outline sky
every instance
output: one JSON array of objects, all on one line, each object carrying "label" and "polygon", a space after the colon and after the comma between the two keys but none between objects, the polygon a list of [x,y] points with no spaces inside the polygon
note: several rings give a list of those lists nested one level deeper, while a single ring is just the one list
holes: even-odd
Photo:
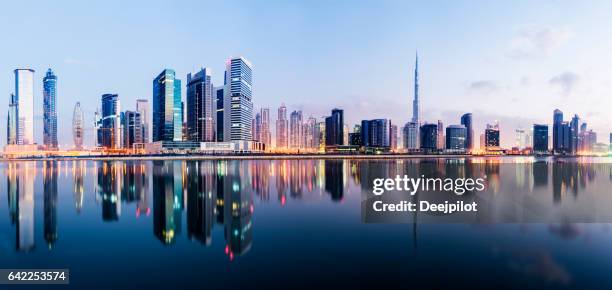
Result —
[{"label": "sky", "polygon": [[599,142],[607,143],[612,127],[612,17],[611,1],[317,1],[72,1],[7,1],[0,12],[1,37],[0,80],[0,144],[6,144],[6,116],[10,94],[14,92],[14,68],[35,68],[35,139],[42,144],[42,79],[47,68],[52,68],[58,77],[58,133],[61,147],[72,147],[72,114],[76,102],[81,102],[86,120],[86,144],[93,144],[93,115],[103,93],[119,93],[122,110],[135,109],[135,99],[151,99],[153,79],[165,68],[173,68],[184,81],[187,74],[205,66],[213,69],[213,84],[222,84],[225,61],[233,56],[245,56],[253,65],[253,99],[255,108],[270,107],[273,125],[279,105],[285,103],[289,112],[302,109],[305,116],[324,117],[335,107],[345,109],[345,122],[351,127],[362,119],[389,118],[401,126],[411,119],[412,108],[414,57],[418,50],[422,120],[431,122],[443,121],[445,125],[458,124],[462,113],[473,112],[477,136],[487,123],[500,122],[502,146],[513,146],[515,128],[529,129],[535,123],[551,124],[553,110],[559,107],[565,114],[565,120],[577,113],[597,133]]}]

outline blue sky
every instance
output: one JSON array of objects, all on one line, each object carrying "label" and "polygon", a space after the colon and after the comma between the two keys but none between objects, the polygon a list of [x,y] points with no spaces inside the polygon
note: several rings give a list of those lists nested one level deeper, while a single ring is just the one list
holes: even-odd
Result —
[{"label": "blue sky", "polygon": [[612,2],[524,1],[291,1],[9,1],[0,12],[0,23],[3,27],[0,64],[0,110],[0,144],[6,143],[6,114],[9,96],[14,90],[13,68],[28,67],[37,70],[35,86],[36,140],[42,142],[42,76],[49,66],[58,74],[58,108],[60,145],[72,144],[71,129],[72,109],[79,100],[85,109],[87,144],[92,144],[91,127],[94,112],[102,93],[119,93],[123,109],[134,109],[136,98],[150,98],[153,78],[164,68],[174,68],[181,79],[202,66],[213,68],[213,83],[221,84],[225,60],[232,56],[245,56],[254,64],[254,101],[256,108],[269,107],[275,120],[277,107],[284,101],[289,111],[300,109],[308,116],[323,117],[334,107],[344,108],[347,122],[350,126],[366,118],[390,118],[400,126],[411,118],[412,78],[415,50],[419,50],[421,86],[422,113],[426,121],[434,122],[439,118],[446,124],[457,124],[461,113],[473,111],[478,131],[488,122],[500,121],[503,143],[507,146],[514,142],[513,130],[519,127],[528,128],[534,123],[551,123],[553,109],[558,108],[566,113],[566,119],[576,112],[598,133],[600,142],[607,142],[612,123],[610,114],[612,85],[612,22],[606,12],[611,11]]}]

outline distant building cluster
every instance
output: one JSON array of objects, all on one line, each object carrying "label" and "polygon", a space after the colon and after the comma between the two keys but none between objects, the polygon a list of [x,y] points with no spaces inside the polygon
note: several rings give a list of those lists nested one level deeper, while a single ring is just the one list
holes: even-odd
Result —
[{"label": "distant building cluster", "polygon": [[[273,125],[269,106],[254,110],[253,93],[253,66],[245,57],[230,58],[226,63],[223,84],[215,85],[212,80],[213,72],[207,67],[186,75],[186,82],[182,82],[173,69],[163,69],[152,81],[152,100],[137,98],[135,109],[124,109],[118,93],[102,93],[100,105],[94,116],[93,132],[95,147],[91,152],[126,154],[187,153],[242,153],[263,152],[286,153],[352,153],[375,154],[395,153],[418,154],[476,154],[499,155],[505,154],[566,155],[580,155],[612,151],[612,145],[597,143],[597,135],[576,115],[566,122],[560,110],[554,110],[552,130],[545,124],[536,124],[530,129],[516,128],[513,148],[502,148],[499,122],[488,124],[480,136],[480,147],[477,147],[472,113],[464,113],[456,123],[445,127],[441,120],[431,123],[424,121],[420,114],[419,73],[419,59],[416,55],[414,70],[414,94],[412,102],[412,119],[401,127],[386,118],[363,120],[349,131],[344,110],[337,108],[332,109],[329,115],[320,119],[305,115],[300,109],[289,112],[283,102],[277,110],[277,117]],[[58,151],[57,84],[58,78],[50,68],[43,77],[43,144],[39,146],[34,141],[34,69],[15,69],[15,91],[10,97],[7,118],[7,145],[4,152]],[[81,105],[78,101],[73,110],[72,131],[75,150],[84,150],[86,121]]]}]

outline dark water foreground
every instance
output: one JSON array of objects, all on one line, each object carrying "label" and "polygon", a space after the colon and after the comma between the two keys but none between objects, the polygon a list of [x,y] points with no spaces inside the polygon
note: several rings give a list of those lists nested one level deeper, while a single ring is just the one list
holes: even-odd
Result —
[{"label": "dark water foreground", "polygon": [[[539,206],[562,207],[572,203],[586,204],[600,211],[612,210],[612,204],[607,204],[612,191],[612,165],[608,159],[563,160],[503,159],[473,159],[402,160],[268,160],[246,161],[58,161],[0,163],[0,197],[6,201],[0,203],[0,268],[69,268],[71,288],[106,289],[129,289],[312,288],[440,288],[527,289],[612,289],[612,232],[609,224],[534,223],[510,224],[364,224],[361,215],[361,191],[370,191],[372,178],[419,173],[424,170],[456,175],[483,170],[488,177],[490,191],[532,198]],[[518,164],[507,168],[499,162]]]}]

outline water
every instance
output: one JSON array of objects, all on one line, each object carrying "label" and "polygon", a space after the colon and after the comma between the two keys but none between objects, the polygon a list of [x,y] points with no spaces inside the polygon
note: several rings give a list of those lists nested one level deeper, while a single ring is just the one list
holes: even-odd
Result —
[{"label": "water", "polygon": [[[463,171],[481,167],[495,182],[489,191],[529,197],[546,207],[562,207],[572,203],[585,203],[601,211],[611,206],[607,201],[612,192],[612,166],[607,158],[538,162],[517,158],[490,159],[380,160],[290,160],[223,161],[97,161],[15,162],[1,163],[0,195],[6,202],[0,203],[0,268],[68,268],[71,272],[70,286],[74,288],[189,288],[194,289],[315,287],[324,288],[419,287],[522,288],[604,289],[612,287],[608,272],[612,267],[612,235],[609,224],[544,224],[526,223],[504,224],[367,224],[362,222],[361,209],[362,193],[371,191],[370,179],[438,168],[439,172]],[[505,168],[504,163],[519,163]]]}]

